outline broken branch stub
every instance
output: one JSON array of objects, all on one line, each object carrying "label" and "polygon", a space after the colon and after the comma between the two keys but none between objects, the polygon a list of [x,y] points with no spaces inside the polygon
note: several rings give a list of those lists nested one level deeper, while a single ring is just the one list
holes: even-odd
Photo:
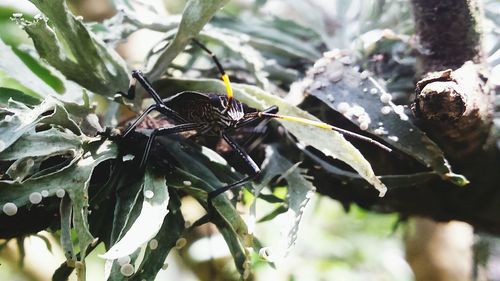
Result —
[{"label": "broken branch stub", "polygon": [[423,123],[429,129],[428,133],[443,147],[448,157],[459,158],[469,155],[481,148],[487,138],[492,119],[492,95],[487,83],[487,78],[484,73],[483,67],[468,61],[459,68],[454,70],[449,69],[430,73],[417,83],[415,101],[412,107],[413,112]]}]

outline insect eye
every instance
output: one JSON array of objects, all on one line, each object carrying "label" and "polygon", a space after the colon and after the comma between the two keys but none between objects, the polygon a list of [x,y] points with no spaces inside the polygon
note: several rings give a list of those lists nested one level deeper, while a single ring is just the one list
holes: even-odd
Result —
[{"label": "insect eye", "polygon": [[226,106],[227,102],[228,101],[223,98],[219,96],[216,95],[210,96],[210,101],[211,105],[222,111]]}]

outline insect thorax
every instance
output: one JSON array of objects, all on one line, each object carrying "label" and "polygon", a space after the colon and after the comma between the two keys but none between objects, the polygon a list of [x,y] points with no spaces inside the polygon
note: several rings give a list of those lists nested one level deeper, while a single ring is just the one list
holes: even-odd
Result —
[{"label": "insect thorax", "polygon": [[199,123],[205,123],[216,131],[232,126],[244,116],[243,105],[237,100],[233,99],[229,110],[226,110],[228,102],[227,96],[223,95],[209,93],[209,94],[194,92],[182,92],[172,97],[165,101],[166,105],[177,112],[180,116],[188,122]]}]

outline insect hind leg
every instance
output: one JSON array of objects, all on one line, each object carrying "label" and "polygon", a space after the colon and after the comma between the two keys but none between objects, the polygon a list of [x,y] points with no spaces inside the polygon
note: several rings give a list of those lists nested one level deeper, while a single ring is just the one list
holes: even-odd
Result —
[{"label": "insect hind leg", "polygon": [[145,90],[154,100],[157,105],[161,105],[163,104],[162,100],[159,95],[154,89],[149,81],[140,70],[133,70],[132,73],[132,77],[130,81],[129,87],[126,93],[122,91],[117,92],[119,93],[123,96],[129,99],[134,99],[135,97],[136,89],[136,85],[138,81]]},{"label": "insect hind leg", "polygon": [[208,203],[210,207],[212,203],[211,201],[216,197],[224,192],[236,187],[242,185],[255,177],[261,173],[260,169],[250,156],[228,135],[224,132],[222,135],[225,141],[235,150],[246,165],[250,168],[251,172],[249,175],[233,183],[219,188],[208,193]]}]

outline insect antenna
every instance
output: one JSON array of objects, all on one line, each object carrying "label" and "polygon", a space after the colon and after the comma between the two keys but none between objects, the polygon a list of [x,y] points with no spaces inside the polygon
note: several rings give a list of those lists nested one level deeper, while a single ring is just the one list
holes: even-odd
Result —
[{"label": "insect antenna", "polygon": [[381,148],[389,152],[393,151],[392,149],[377,141],[368,137],[346,130],[323,122],[311,120],[303,118],[293,116],[281,115],[272,113],[262,112],[258,112],[257,115],[262,118],[262,117],[273,118],[297,122],[305,124],[310,125],[324,129],[336,131],[339,133],[368,142]]},{"label": "insect antenna", "polygon": [[211,51],[203,44],[197,40],[193,38],[192,41],[194,43],[198,46],[210,56],[216,65],[219,72],[224,83],[228,100],[228,105],[227,103],[226,112],[230,108],[234,97],[233,96],[233,92],[230,81],[229,77],[226,73],[220,62],[215,54]]}]

